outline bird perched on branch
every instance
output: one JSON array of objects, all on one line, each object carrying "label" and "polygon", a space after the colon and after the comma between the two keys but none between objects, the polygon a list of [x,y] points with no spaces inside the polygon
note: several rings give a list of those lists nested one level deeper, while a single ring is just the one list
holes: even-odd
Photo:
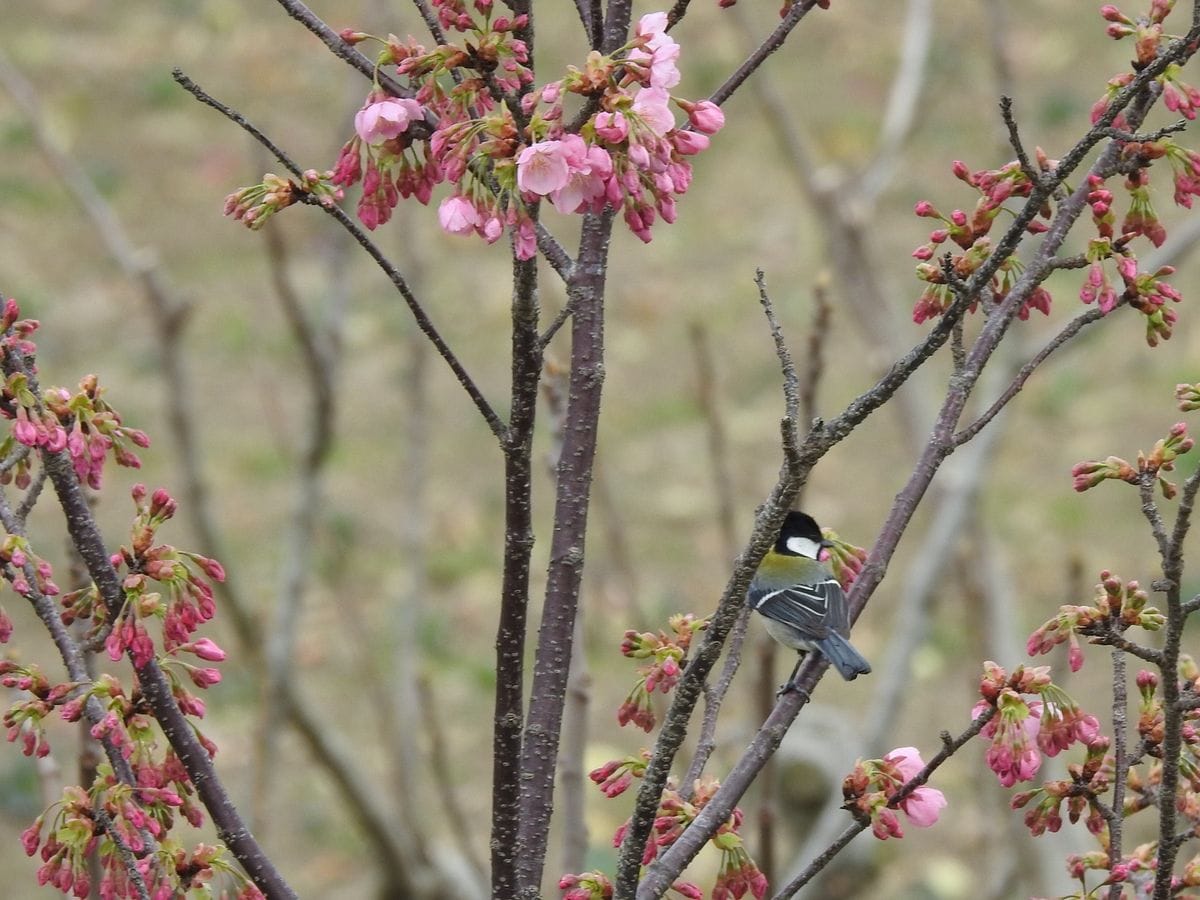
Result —
[{"label": "bird perched on branch", "polygon": [[808,651],[815,651],[826,657],[846,681],[871,671],[870,663],[848,642],[850,625],[847,604],[843,590],[827,564],[821,560],[822,552],[831,546],[812,517],[802,512],[790,511],[774,544],[764,557],[748,591],[749,604],[765,618],[765,626],[775,640],[801,653],[800,659],[780,694],[794,689],[794,678]]}]

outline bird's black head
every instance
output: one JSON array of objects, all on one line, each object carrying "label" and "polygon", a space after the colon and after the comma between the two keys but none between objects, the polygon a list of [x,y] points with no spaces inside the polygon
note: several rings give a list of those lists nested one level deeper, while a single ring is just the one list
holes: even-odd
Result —
[{"label": "bird's black head", "polygon": [[790,511],[784,521],[774,548],[775,553],[791,556],[805,556],[814,559],[818,558],[822,547],[828,546],[816,521],[806,513],[795,511]]}]

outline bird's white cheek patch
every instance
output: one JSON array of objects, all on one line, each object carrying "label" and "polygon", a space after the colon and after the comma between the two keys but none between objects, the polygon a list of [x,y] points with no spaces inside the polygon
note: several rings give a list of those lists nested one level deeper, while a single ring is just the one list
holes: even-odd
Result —
[{"label": "bird's white cheek patch", "polygon": [[821,549],[819,543],[807,537],[792,537],[787,540],[786,545],[791,552],[816,560]]}]

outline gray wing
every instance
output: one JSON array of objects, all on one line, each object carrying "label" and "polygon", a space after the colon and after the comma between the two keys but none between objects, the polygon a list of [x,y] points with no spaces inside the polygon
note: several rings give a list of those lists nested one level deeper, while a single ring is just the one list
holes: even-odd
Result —
[{"label": "gray wing", "polygon": [[832,633],[847,634],[849,626],[848,615],[844,593],[836,579],[831,578],[813,585],[794,585],[779,589],[752,592],[750,598],[751,606],[762,615],[800,630],[805,635],[818,640]]}]

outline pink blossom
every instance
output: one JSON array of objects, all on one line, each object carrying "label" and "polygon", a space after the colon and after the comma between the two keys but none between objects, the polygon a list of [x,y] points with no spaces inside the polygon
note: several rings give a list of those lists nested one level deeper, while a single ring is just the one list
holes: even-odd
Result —
[{"label": "pink blossom", "polygon": [[883,806],[873,818],[872,825],[872,832],[879,840],[885,840],[890,837],[903,838],[903,832],[896,814],[890,809]]},{"label": "pink blossom", "polygon": [[486,242],[490,244],[498,240],[503,232],[503,224],[499,218],[494,215],[487,218],[477,229]]},{"label": "pink blossom", "polygon": [[618,144],[624,141],[628,134],[628,126],[625,116],[621,111],[615,112],[601,112],[596,115],[593,121],[597,137],[611,144]]},{"label": "pink blossom", "polygon": [[533,258],[537,251],[536,229],[531,219],[523,218],[517,222],[517,230],[514,243],[514,251],[518,259],[525,260]]},{"label": "pink blossom", "polygon": [[675,117],[669,106],[670,95],[663,87],[655,86],[641,89],[633,101],[632,110],[649,130],[658,137],[662,137],[675,127]]},{"label": "pink blossom", "polygon": [[924,786],[917,789],[900,804],[901,808],[905,813],[912,824],[918,827],[928,827],[934,824],[940,816],[940,812],[947,804],[944,794],[940,790]]},{"label": "pink blossom", "polygon": [[664,11],[644,14],[638,21],[635,32],[638,37],[652,39],[665,33],[668,23],[668,14]]},{"label": "pink blossom", "polygon": [[193,643],[191,649],[198,657],[207,661],[219,662],[224,660],[226,657],[225,651],[209,638],[201,638]]},{"label": "pink blossom", "polygon": [[672,144],[680,155],[694,155],[708,148],[710,141],[708,136],[697,131],[676,131],[672,136]]},{"label": "pink blossom", "polygon": [[1072,672],[1077,672],[1083,667],[1084,658],[1082,650],[1078,642],[1076,635],[1072,632],[1069,637],[1069,642],[1068,659],[1069,667]]},{"label": "pink blossom", "polygon": [[37,850],[41,840],[41,830],[44,823],[40,815],[28,828],[21,833],[20,839],[22,846],[25,851],[27,856],[33,856]]},{"label": "pink blossom", "polygon": [[568,149],[564,141],[550,140],[533,144],[522,150],[517,159],[518,177],[518,185],[521,190],[544,197],[564,187],[571,176],[567,158]]},{"label": "pink blossom", "polygon": [[201,668],[193,667],[187,671],[196,687],[205,688],[219,683],[222,677],[220,671],[214,668]]},{"label": "pink blossom", "polygon": [[890,763],[899,775],[903,782],[907,782],[917,775],[925,766],[918,750],[914,747],[909,746],[895,749],[885,756],[885,762]]},{"label": "pink blossom", "polygon": [[552,192],[551,198],[558,212],[570,214],[579,211],[580,207],[604,197],[607,180],[612,177],[613,167],[611,158],[606,150],[596,146],[588,147],[579,135],[568,135],[562,142],[567,149],[567,160],[569,172],[568,181],[560,188]]},{"label": "pink blossom", "polygon": [[681,79],[677,64],[681,49],[678,43],[665,32],[669,19],[664,11],[645,15],[640,19],[636,27],[636,33],[644,49],[636,48],[630,51],[629,59],[638,62],[649,60],[649,86],[666,89],[676,86]]},{"label": "pink blossom", "polygon": [[479,223],[479,215],[473,203],[465,197],[456,194],[445,199],[439,206],[439,221],[443,230],[450,234],[461,235],[466,235],[471,233]]},{"label": "pink blossom", "polygon": [[355,114],[355,129],[362,141],[374,145],[380,144],[387,140],[394,139],[407,130],[412,121],[420,120],[423,114],[422,107],[416,100],[404,98],[389,98],[366,105]]},{"label": "pink blossom", "polygon": [[705,134],[712,135],[719,131],[725,124],[725,116],[720,107],[708,100],[704,100],[695,104],[689,111],[689,119],[696,129]]}]

